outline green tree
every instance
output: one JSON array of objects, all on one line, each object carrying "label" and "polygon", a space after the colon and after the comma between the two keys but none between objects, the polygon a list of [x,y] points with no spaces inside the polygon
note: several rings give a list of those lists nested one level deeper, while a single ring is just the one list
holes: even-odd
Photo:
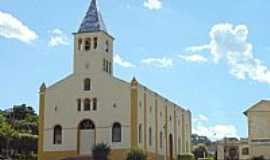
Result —
[{"label": "green tree", "polygon": [[6,157],[9,157],[13,159],[19,159],[36,160],[37,147],[38,137],[38,115],[34,112],[33,108],[25,105],[18,105],[20,106],[15,106],[11,109],[3,111],[0,110],[0,154],[4,156],[4,149],[5,151]]},{"label": "green tree", "polygon": [[[10,141],[18,135],[18,132],[17,134],[16,130],[13,129],[11,125],[6,122],[2,122],[1,126],[0,127],[0,136],[4,138],[5,139],[5,143],[6,147],[5,145],[6,152],[6,156],[9,157],[9,151],[8,153],[9,149]],[[1,145],[2,147],[2,144]]]},{"label": "green tree", "polygon": [[34,135],[28,134],[17,134],[19,135],[15,138],[17,139],[12,139],[10,143],[10,147],[18,153],[16,154],[22,154],[25,159],[27,159],[31,156],[33,152],[36,153],[37,151],[37,145],[38,137]]},{"label": "green tree", "polygon": [[23,105],[18,105],[12,106],[14,107],[6,111],[8,120],[10,121],[19,120],[25,120],[28,115],[33,116],[35,116],[36,115],[34,109],[32,107],[28,106],[25,105],[27,104],[21,104]]},{"label": "green tree", "polygon": [[[3,112],[0,112],[0,125],[3,123],[6,122],[6,119]],[[0,126],[1,127],[1,126]]]}]

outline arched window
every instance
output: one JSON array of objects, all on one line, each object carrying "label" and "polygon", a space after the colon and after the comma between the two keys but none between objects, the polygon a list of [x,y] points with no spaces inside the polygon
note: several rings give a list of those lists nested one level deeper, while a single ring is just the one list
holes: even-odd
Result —
[{"label": "arched window", "polygon": [[242,155],[249,155],[249,148],[245,147],[247,148],[243,148],[242,151]]},{"label": "arched window", "polygon": [[109,41],[107,39],[105,46],[106,44],[106,50],[105,48],[106,52],[109,52]]},{"label": "arched window", "polygon": [[89,119],[86,119],[82,121],[79,125],[79,129],[82,130],[95,130],[96,126],[95,128],[95,125],[93,121]]},{"label": "arched window", "polygon": [[161,130],[160,135],[160,148],[162,151],[163,145],[163,134]]},{"label": "arched window", "polygon": [[117,122],[113,124],[112,131],[112,142],[121,142],[121,135],[122,137],[121,132],[121,124]]},{"label": "arched window", "polygon": [[94,49],[97,49],[98,43],[98,38],[96,37],[94,37]]},{"label": "arched window", "polygon": [[142,124],[139,124],[139,143],[142,143]]},{"label": "arched window", "polygon": [[109,62],[107,60],[105,64],[106,64],[106,71],[108,74],[109,70]]},{"label": "arched window", "polygon": [[91,105],[91,100],[87,98],[87,99],[84,100],[84,110],[86,111],[90,111]]},{"label": "arched window", "polygon": [[89,51],[91,48],[91,39],[89,38],[88,37],[85,41],[85,47],[84,45],[85,51]]},{"label": "arched window", "polygon": [[173,135],[171,134],[169,134],[169,156],[171,160],[173,157],[174,144],[173,143]]},{"label": "arched window", "polygon": [[77,109],[80,113],[81,109],[81,99],[77,99]]},{"label": "arched window", "polygon": [[53,144],[62,144],[62,127],[59,125],[58,125],[54,127],[54,133],[53,140]]},{"label": "arched window", "polygon": [[178,140],[178,153],[181,153],[181,141],[179,137]]},{"label": "arched window", "polygon": [[150,126],[149,131],[149,146],[152,146],[152,130]]},{"label": "arched window", "polygon": [[97,109],[97,105],[98,101],[97,103],[97,98],[93,98],[93,111],[96,111]]},{"label": "arched window", "polygon": [[78,42],[78,49],[80,52],[83,48],[83,46],[82,39],[79,39]]},{"label": "arched window", "polygon": [[113,63],[109,62],[109,72],[111,75],[112,71],[112,64]]},{"label": "arched window", "polygon": [[88,78],[87,77],[84,81],[84,90],[86,91],[90,91],[91,89],[91,80]]},{"label": "arched window", "polygon": [[106,71],[106,59],[104,57],[103,62],[103,71],[107,72]]}]

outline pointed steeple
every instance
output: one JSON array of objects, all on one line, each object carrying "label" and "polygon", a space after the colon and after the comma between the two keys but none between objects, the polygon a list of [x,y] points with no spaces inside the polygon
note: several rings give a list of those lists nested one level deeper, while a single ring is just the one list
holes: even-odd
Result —
[{"label": "pointed steeple", "polygon": [[88,10],[85,17],[84,18],[81,24],[78,32],[80,33],[87,32],[91,32],[102,31],[107,32],[106,27],[102,18],[102,16],[99,10],[99,8],[97,4],[96,0],[92,0],[92,1]]}]

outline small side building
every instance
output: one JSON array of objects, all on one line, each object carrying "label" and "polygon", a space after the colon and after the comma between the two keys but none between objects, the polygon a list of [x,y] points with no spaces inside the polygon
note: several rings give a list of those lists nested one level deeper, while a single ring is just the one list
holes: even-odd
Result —
[{"label": "small side building", "polygon": [[224,138],[224,139],[217,142],[217,159],[220,160],[247,160],[250,158],[249,151],[249,147],[248,140],[246,139],[240,139],[240,140],[236,138]]},{"label": "small side building", "polygon": [[251,157],[254,157],[263,156],[268,159],[270,158],[270,101],[268,100],[262,100],[252,106],[246,111],[243,113],[247,116],[248,122],[248,141],[250,148],[250,153]]}]

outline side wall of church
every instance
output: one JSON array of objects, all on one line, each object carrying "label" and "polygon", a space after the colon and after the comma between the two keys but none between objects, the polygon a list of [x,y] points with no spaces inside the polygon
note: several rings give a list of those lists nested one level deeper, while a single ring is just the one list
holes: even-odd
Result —
[{"label": "side wall of church", "polygon": [[190,153],[191,149],[190,142],[191,138],[191,113],[185,110],[181,107],[174,104],[163,97],[152,91],[143,86],[139,85],[138,90],[138,114],[137,133],[138,147],[145,150],[152,157],[156,157],[157,160],[160,157],[164,157],[165,155],[170,156],[170,135],[172,138],[172,148],[173,158],[176,158],[177,155],[186,153]]}]

